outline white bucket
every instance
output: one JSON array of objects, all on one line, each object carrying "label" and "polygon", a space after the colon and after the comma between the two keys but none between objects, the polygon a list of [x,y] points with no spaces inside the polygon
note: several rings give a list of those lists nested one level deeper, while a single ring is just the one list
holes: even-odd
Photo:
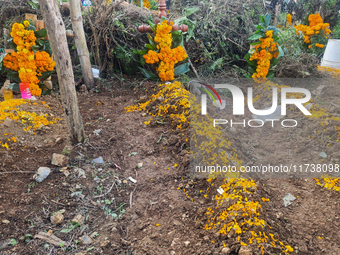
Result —
[{"label": "white bucket", "polygon": [[92,68],[92,73],[94,78],[101,78],[99,77],[100,71],[99,70],[99,66],[91,66]]},{"label": "white bucket", "polygon": [[340,40],[338,39],[329,39],[326,48],[323,58],[321,62],[321,66],[333,68],[340,69]]}]

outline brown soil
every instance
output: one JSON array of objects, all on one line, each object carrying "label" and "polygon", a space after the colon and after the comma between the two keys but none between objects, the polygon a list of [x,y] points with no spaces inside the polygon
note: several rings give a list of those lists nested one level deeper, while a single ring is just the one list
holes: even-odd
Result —
[{"label": "brown soil", "polygon": [[[125,88],[120,88],[120,84],[113,84],[110,91],[99,89],[99,93],[79,94],[79,104],[87,136],[84,144],[74,144],[71,153],[64,149],[69,144],[64,120],[43,133],[37,133],[26,148],[18,144],[9,151],[1,154],[0,191],[0,254],[184,254],[220,254],[223,247],[222,242],[234,249],[230,254],[237,254],[240,245],[236,239],[217,236],[213,231],[203,230],[198,218],[203,219],[207,208],[213,205],[217,187],[207,194],[208,183],[203,179],[191,179],[187,167],[182,166],[187,162],[185,145],[180,131],[170,131],[170,127],[166,125],[152,127],[142,124],[150,117],[142,117],[141,112],[125,113],[123,108],[132,104],[143,95],[151,95],[155,84],[150,82],[131,89],[127,83]],[[327,190],[316,185],[314,179],[256,179],[258,189],[255,197],[270,197],[270,202],[262,203],[264,217],[280,237],[280,241],[290,245],[300,254],[340,254],[340,246],[337,241],[340,236],[339,205],[338,201],[339,193]],[[261,162],[279,163],[268,155],[274,143],[282,142],[276,132],[265,130],[275,137],[253,147],[256,135],[238,130],[236,134],[242,134],[233,140],[233,144],[240,153],[240,158],[247,163],[254,158]],[[289,150],[306,146],[306,141],[296,134],[288,133],[282,136],[286,138],[282,152],[292,156],[288,160],[298,162],[315,157],[323,147],[317,142],[304,151],[288,154]],[[62,248],[32,237],[40,232],[50,231],[66,243]],[[50,165],[52,154],[63,152],[69,157],[68,176],[61,168]],[[47,166],[53,170],[46,180],[39,184],[32,180],[33,173],[18,173],[18,171],[36,171],[39,166]],[[58,100],[53,97],[43,97],[56,117],[63,118],[61,106]],[[52,225],[50,219],[51,214],[65,208],[64,221],[59,225]],[[282,199],[288,192],[299,198],[289,206],[284,208]],[[85,216],[85,223],[81,226],[71,227],[71,220],[78,214]],[[327,91],[335,101],[339,94],[338,87],[333,87]],[[92,243],[85,245],[78,239],[85,235],[92,236]],[[101,156],[105,164],[92,164],[91,160]],[[327,148],[326,154],[330,155],[339,151],[337,147]],[[262,254],[255,244],[252,254]],[[18,243],[14,246],[8,243],[14,238]],[[21,135],[29,142],[32,136]],[[55,140],[60,137],[62,142],[57,144]],[[142,167],[138,168],[138,163],[143,163]],[[138,181],[133,183],[129,177]],[[7,224],[1,222],[8,219]],[[79,169],[84,170],[85,176]],[[336,155],[331,157],[336,160]]]}]

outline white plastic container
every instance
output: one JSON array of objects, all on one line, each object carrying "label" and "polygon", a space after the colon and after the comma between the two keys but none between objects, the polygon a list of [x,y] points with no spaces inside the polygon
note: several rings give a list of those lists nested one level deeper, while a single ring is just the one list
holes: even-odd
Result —
[{"label": "white plastic container", "polygon": [[326,48],[323,58],[321,62],[321,66],[333,68],[340,69],[340,40],[338,39],[329,39]]},{"label": "white plastic container", "polygon": [[100,78],[99,73],[100,75],[99,66],[91,66],[92,68],[93,77],[96,78]]}]

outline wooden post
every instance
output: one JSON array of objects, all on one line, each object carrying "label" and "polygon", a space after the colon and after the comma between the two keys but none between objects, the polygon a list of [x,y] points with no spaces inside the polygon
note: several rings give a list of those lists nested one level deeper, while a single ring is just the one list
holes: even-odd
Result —
[{"label": "wooden post", "polygon": [[84,129],[82,119],[79,110],[75,86],[71,60],[66,37],[65,28],[59,9],[58,1],[52,0],[39,0],[42,13],[45,23],[52,50],[56,64],[56,68],[62,100],[63,107],[66,115],[67,121],[72,138],[79,142],[81,142],[84,138]]},{"label": "wooden post", "polygon": [[69,0],[70,12],[71,19],[73,30],[74,37],[76,45],[77,51],[81,66],[83,79],[85,84],[88,89],[94,88],[94,82],[88,48],[87,45],[83,26],[83,22],[81,10],[81,0]]},{"label": "wooden post", "polygon": [[29,20],[28,21],[32,20],[33,24],[36,25],[37,17],[38,16],[33,14],[27,13],[25,13],[25,20]]}]

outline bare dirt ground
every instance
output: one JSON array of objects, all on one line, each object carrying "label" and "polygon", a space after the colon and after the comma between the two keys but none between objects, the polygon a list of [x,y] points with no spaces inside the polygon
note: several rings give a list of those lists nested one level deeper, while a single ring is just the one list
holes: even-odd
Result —
[{"label": "bare dirt ground", "polygon": [[[147,83],[132,89],[127,83],[123,89],[117,84],[112,85],[111,91],[98,88],[98,93],[79,94],[79,103],[87,137],[83,144],[70,144],[64,121],[60,121],[45,132],[37,133],[34,140],[23,147],[19,143],[9,151],[3,150],[1,154],[0,177],[0,254],[184,254],[240,254],[240,243],[235,237],[218,235],[212,230],[203,230],[207,208],[215,204],[214,198],[222,180],[217,180],[214,186],[203,179],[191,179],[187,163],[187,146],[182,131],[172,131],[168,124],[151,127],[142,123],[150,117],[143,117],[141,112],[124,113],[124,108],[134,104],[142,95],[152,95],[155,83]],[[261,197],[269,198],[270,202],[262,202],[263,216],[283,242],[290,245],[299,254],[340,254],[340,246],[338,242],[340,235],[339,193],[317,186],[312,178],[283,178],[279,179],[255,179],[257,190],[253,198],[261,201]],[[308,128],[302,132],[298,133],[266,129],[261,132],[244,131],[237,128],[235,132],[227,131],[243,162],[259,162],[276,164],[283,161],[283,156],[289,155],[289,162],[303,163],[307,160],[316,159],[322,150],[329,156],[325,162],[339,163],[339,144],[335,143],[328,147],[323,146],[320,135],[311,141],[306,139],[312,131]],[[52,153],[64,153],[70,161],[67,170],[51,165]],[[50,167],[53,171],[41,184],[31,178],[40,165]],[[62,108],[58,100],[53,97],[43,97],[44,101],[51,106],[51,110],[55,116],[63,118]],[[38,232],[49,232],[62,240],[62,245],[55,245],[35,237]],[[339,87],[335,85],[323,91],[331,103],[338,105]],[[51,214],[64,209],[64,220],[58,225],[53,225],[50,220]],[[285,207],[282,199],[288,192],[298,198],[289,206]],[[271,148],[281,142],[281,159],[274,159]],[[78,214],[84,216],[84,223],[79,226],[70,222]],[[252,254],[263,254],[255,243],[252,247]],[[103,157],[104,164],[90,163],[94,158]],[[268,248],[264,254],[284,254]],[[340,109],[333,105],[326,105],[337,114]],[[221,253],[224,247],[232,248],[227,253]],[[30,171],[33,173],[18,173],[18,171]],[[301,124],[308,123],[306,118]]]}]

